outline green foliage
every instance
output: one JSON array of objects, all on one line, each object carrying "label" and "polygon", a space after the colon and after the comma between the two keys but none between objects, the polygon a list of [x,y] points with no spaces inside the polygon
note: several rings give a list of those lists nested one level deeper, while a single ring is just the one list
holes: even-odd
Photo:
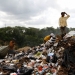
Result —
[{"label": "green foliage", "polygon": [[[4,41],[4,43],[8,41],[8,42],[13,38],[17,39],[16,40],[16,44],[17,42],[18,47],[31,46],[35,46],[40,44],[43,43],[43,39],[45,36],[51,34],[49,33],[54,33],[55,35],[59,34],[57,35],[61,34],[60,31],[60,29],[59,28],[55,29],[53,27],[49,27],[41,29],[34,28],[30,27],[29,28],[16,26],[17,27],[10,27],[0,28],[0,44],[5,45],[3,43]],[[72,31],[70,30],[75,30],[75,28],[67,28],[67,30],[66,28],[67,32]]]}]

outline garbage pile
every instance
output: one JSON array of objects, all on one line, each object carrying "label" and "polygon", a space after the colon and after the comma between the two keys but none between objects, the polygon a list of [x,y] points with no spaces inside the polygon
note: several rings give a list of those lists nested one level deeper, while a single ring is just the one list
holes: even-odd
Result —
[{"label": "garbage pile", "polygon": [[66,36],[68,35],[67,33],[63,38],[64,39],[60,39],[56,36],[54,36],[47,41],[46,43],[42,44],[41,44],[38,46],[36,46],[25,51],[23,50],[22,52],[22,50],[18,52],[14,55],[10,54],[11,55],[6,55],[4,59],[0,59],[0,75],[75,75],[75,37],[73,34],[74,31],[72,32],[72,30],[69,34],[70,35],[71,33],[73,33],[72,35],[70,36]]}]

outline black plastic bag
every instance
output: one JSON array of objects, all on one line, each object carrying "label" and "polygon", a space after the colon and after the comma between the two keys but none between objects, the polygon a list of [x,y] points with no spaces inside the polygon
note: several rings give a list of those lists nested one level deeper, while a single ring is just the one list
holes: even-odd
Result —
[{"label": "black plastic bag", "polygon": [[29,69],[26,67],[22,67],[19,69],[20,73],[23,73],[23,75],[31,75],[33,70],[34,69]]},{"label": "black plastic bag", "polygon": [[7,70],[11,72],[16,72],[17,70],[15,66],[13,66],[3,65],[2,69],[5,70]]}]

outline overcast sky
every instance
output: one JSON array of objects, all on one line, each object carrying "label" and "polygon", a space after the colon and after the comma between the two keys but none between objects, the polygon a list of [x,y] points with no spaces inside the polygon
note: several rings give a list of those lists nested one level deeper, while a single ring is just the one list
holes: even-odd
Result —
[{"label": "overcast sky", "polygon": [[63,11],[65,11],[68,15],[69,13],[70,17],[67,21],[68,23],[68,27],[74,27],[75,29],[75,0],[0,0],[0,28],[2,27],[9,26],[13,27],[16,26],[33,27],[40,28],[51,27],[53,26],[55,28],[59,27],[58,22],[60,15],[61,17],[60,13]]}]

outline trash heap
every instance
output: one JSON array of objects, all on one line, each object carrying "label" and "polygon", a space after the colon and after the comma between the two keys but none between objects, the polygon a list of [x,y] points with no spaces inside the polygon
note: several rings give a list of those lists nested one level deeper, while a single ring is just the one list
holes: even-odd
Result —
[{"label": "trash heap", "polygon": [[0,59],[0,75],[75,75],[75,34],[74,36],[75,32],[73,31],[72,31],[68,33],[63,37],[63,39],[58,38],[60,37],[55,36],[49,40],[45,43],[43,44],[39,44],[41,45],[30,48],[29,49],[25,51],[24,50],[18,51],[15,55],[9,54],[11,55],[6,55],[4,59]]}]

